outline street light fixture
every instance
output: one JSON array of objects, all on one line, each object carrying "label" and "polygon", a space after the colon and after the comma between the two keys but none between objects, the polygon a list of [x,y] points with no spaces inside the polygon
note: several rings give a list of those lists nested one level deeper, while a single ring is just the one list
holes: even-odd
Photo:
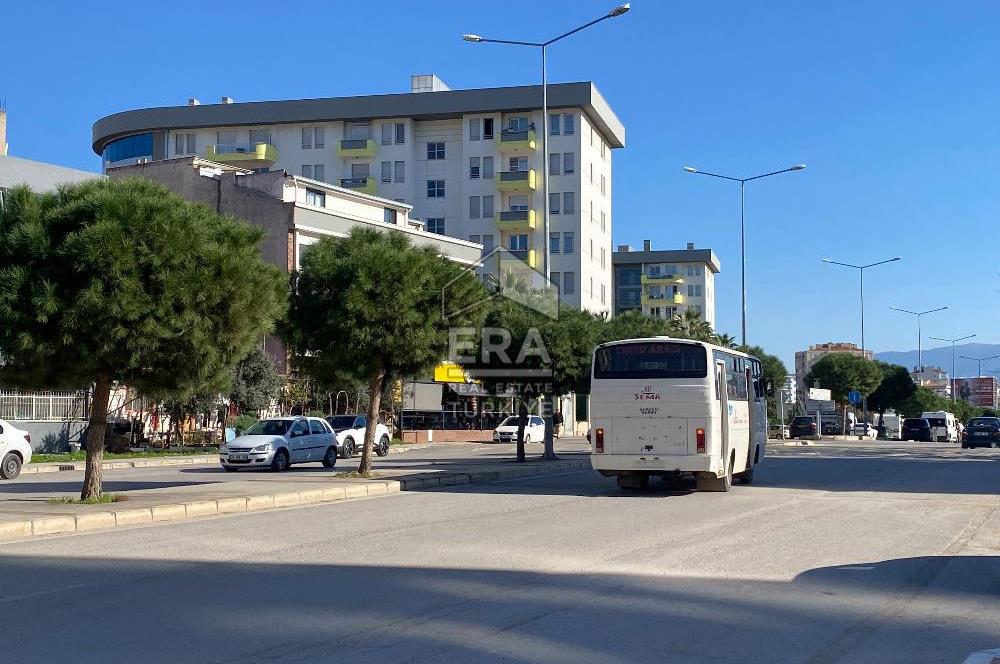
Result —
[{"label": "street light fixture", "polygon": [[[929,310],[918,312],[908,310],[892,306],[889,306],[890,309],[915,316],[917,320],[918,332],[918,365],[917,370],[922,374],[923,369],[922,358],[922,342],[921,319],[923,315],[948,309],[948,306],[945,306]],[[918,378],[918,382],[922,382],[922,378]]]},{"label": "street light fixture", "polygon": [[535,42],[486,38],[474,33],[461,35],[464,41],[474,43],[491,43],[535,47],[541,49],[542,73],[542,94],[543,134],[542,138],[543,166],[542,180],[543,184],[543,270],[547,284],[550,283],[550,256],[549,233],[550,222],[549,201],[549,155],[547,145],[548,132],[547,73],[547,47],[567,37],[607,19],[623,15],[631,9],[629,2],[614,7],[603,16],[543,42]]},{"label": "street light fixture", "polygon": [[[859,269],[860,278],[861,344],[862,358],[866,358],[866,353],[864,325],[864,270],[870,268],[901,260],[901,256],[863,265],[858,265],[835,261],[824,257],[821,262],[855,269]],[[867,426],[868,421],[867,400],[867,394],[863,398],[863,404],[864,422]]]},{"label": "street light fixture", "polygon": [[975,333],[967,336],[951,339],[930,336],[931,339],[950,342],[952,346],[952,358],[951,393],[953,404],[956,400],[955,380],[957,379],[956,373],[955,346],[956,342],[967,340],[977,336]]},{"label": "street light fixture", "polygon": [[1000,358],[1000,355],[996,355],[987,357],[977,358],[966,356],[959,356],[959,357],[970,360],[978,362],[978,367],[977,371],[978,377],[982,378],[982,370],[981,368],[982,362],[987,361],[993,359]]},{"label": "street light fixture", "polygon": [[683,170],[689,173],[702,175],[738,182],[740,186],[741,218],[741,302],[742,314],[741,321],[742,343],[745,348],[747,344],[746,329],[746,281],[745,232],[745,198],[744,193],[745,183],[755,180],[788,172],[799,171],[806,168],[806,164],[796,164],[784,169],[746,178],[740,178],[702,171],[692,166],[684,166]]}]

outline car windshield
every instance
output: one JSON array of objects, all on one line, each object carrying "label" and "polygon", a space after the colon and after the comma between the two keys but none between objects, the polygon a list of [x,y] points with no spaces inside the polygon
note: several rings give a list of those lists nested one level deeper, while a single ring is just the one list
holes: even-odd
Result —
[{"label": "car windshield", "polygon": [[946,426],[945,418],[927,418],[930,425],[934,427],[942,427]]},{"label": "car windshield", "polygon": [[510,416],[505,419],[499,426],[518,426],[518,417],[514,416]]},{"label": "car windshield", "polygon": [[327,422],[335,429],[343,429],[352,427],[356,418],[356,415],[341,415],[339,416],[334,416],[327,418]]},{"label": "car windshield", "polygon": [[991,429],[1000,428],[1000,419],[996,418],[974,418],[969,421],[968,426],[970,428],[989,428]]},{"label": "car windshield", "polygon": [[921,428],[929,426],[926,420],[922,419],[906,419],[904,422],[904,426],[911,427]]},{"label": "car windshield", "polygon": [[262,420],[255,423],[244,432],[244,435],[270,435],[281,436],[285,435],[292,423],[292,420],[275,420]]},{"label": "car windshield", "polygon": [[812,424],[814,421],[812,417],[796,417],[793,422],[793,424],[801,425],[805,425]]}]

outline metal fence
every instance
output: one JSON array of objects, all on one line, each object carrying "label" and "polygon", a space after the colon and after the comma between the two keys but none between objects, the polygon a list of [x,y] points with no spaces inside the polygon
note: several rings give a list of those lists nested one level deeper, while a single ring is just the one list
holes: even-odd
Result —
[{"label": "metal fence", "polygon": [[85,419],[87,415],[87,391],[42,391],[34,392],[5,389],[0,389],[0,419],[11,421],[18,420],[41,421],[59,421],[77,419]]}]

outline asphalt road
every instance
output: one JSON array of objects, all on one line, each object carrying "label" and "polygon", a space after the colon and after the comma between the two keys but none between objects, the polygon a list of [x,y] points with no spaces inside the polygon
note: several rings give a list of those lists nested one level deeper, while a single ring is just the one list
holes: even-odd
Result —
[{"label": "asphalt road", "polygon": [[3,617],[2,662],[409,662],[738,662],[828,664],[959,662],[971,651],[1000,644],[1000,450],[965,452],[950,445],[827,444],[772,450],[752,487],[736,486],[730,494],[702,494],[656,484],[649,493],[619,492],[612,481],[588,472],[419,492],[359,501],[0,545],[0,613]]}]

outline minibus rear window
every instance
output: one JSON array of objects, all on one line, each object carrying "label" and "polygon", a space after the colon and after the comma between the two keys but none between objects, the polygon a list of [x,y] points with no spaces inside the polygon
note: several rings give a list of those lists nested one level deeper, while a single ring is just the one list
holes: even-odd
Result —
[{"label": "minibus rear window", "polygon": [[594,378],[599,379],[642,379],[665,378],[703,378],[707,376],[707,350],[702,346],[664,342],[644,342],[609,346],[598,350],[595,357]]}]

